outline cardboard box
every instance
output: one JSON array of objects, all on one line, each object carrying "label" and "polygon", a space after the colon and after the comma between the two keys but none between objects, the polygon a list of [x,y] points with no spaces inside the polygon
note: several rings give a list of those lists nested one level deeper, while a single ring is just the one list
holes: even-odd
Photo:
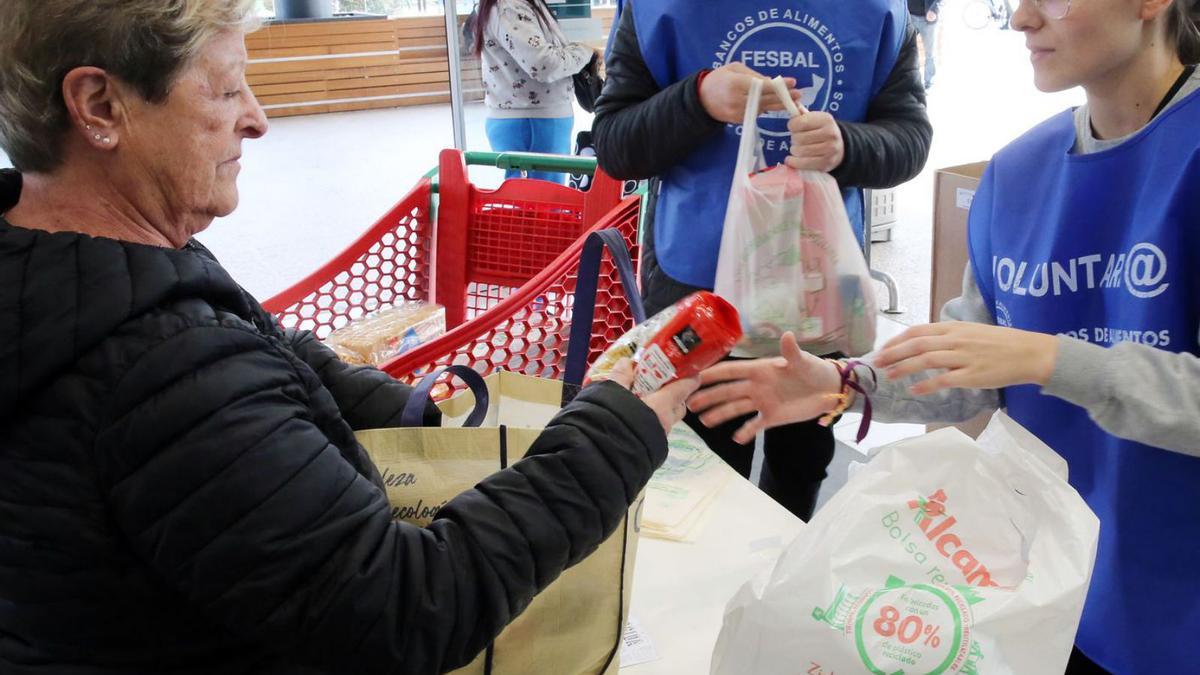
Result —
[{"label": "cardboard box", "polygon": [[[937,322],[944,304],[961,295],[962,281],[968,259],[967,240],[968,213],[981,176],[987,164],[980,162],[938,170],[935,177],[931,278],[930,322]],[[982,432],[991,416],[989,412],[956,427],[974,438]],[[929,425],[930,431],[947,425]]]},{"label": "cardboard box", "polygon": [[986,163],[981,162],[938,170],[935,177],[932,248],[930,322],[937,322],[944,303],[961,295],[961,284],[968,257],[967,248],[967,224],[969,209]]}]

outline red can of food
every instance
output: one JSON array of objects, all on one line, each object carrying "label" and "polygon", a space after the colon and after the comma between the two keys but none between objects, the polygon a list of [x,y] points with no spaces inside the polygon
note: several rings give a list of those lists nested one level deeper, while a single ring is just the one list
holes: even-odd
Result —
[{"label": "red can of food", "polygon": [[634,393],[642,395],[655,391],[670,381],[693,376],[724,358],[743,336],[738,312],[730,303],[708,291],[701,291],[684,298],[655,318],[662,320],[662,324],[638,349],[634,358],[636,362],[635,380],[632,389]]}]

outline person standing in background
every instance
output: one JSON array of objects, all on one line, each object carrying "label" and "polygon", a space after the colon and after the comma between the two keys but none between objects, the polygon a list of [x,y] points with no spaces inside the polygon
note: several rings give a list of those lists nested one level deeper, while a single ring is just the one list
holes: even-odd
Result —
[{"label": "person standing in background", "polygon": [[[907,6],[900,0],[863,0],[859,2],[746,0],[736,3],[713,0],[624,0],[608,56],[608,78],[597,106],[593,133],[599,164],[609,175],[623,179],[660,178],[647,201],[640,273],[647,314],[654,314],[696,290],[713,288],[724,220],[750,84],[755,78],[783,76],[808,113],[790,119],[767,87],[759,122],[766,164],[829,172],[841,187],[849,218],[861,244],[864,240],[864,205],[860,188],[889,188],[917,176],[925,164],[932,138],[918,66],[915,29],[909,26]],[[760,488],[802,520],[810,518],[835,447],[832,429],[813,420],[772,430],[766,434]],[[754,449],[731,441],[735,426],[710,431],[693,414],[687,418],[711,449],[743,476],[750,476]]]},{"label": "person standing in background", "polygon": [[[587,44],[567,40],[544,0],[480,0],[475,31],[475,54],[480,57],[487,110],[486,131],[492,150],[499,152],[515,151],[560,154],[570,154],[574,115],[574,75],[589,67],[601,56]],[[530,171],[529,177],[562,183],[566,175],[550,172]],[[517,177],[521,172],[510,169],[507,178]]]},{"label": "person standing in background", "polygon": [[924,86],[927,90],[931,88],[936,71],[937,37],[941,0],[908,0],[908,7],[912,22],[919,32],[922,47],[923,73]]}]

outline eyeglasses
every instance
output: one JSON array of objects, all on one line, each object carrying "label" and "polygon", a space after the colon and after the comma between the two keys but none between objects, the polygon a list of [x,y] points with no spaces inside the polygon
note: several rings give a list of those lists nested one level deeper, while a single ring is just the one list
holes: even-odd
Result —
[{"label": "eyeglasses", "polygon": [[1071,6],[1071,0],[1033,0],[1033,4],[1045,15],[1049,18],[1055,20],[1060,20],[1066,17],[1070,10]]}]

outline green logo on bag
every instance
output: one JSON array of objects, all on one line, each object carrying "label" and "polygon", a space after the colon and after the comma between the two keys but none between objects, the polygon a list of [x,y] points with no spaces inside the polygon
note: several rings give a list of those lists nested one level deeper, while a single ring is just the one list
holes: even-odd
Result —
[{"label": "green logo on bag", "polygon": [[908,585],[901,579],[890,577],[885,588],[875,591],[858,608],[854,623],[855,644],[860,658],[869,671],[877,675],[898,675],[906,673],[920,673],[930,675],[958,672],[971,672],[982,657],[970,636],[970,605],[975,604],[958,590],[950,587],[921,584]]},{"label": "green logo on bag", "polygon": [[845,586],[840,586],[832,603],[826,608],[815,607],[812,613],[812,619],[826,624],[837,631],[844,631],[855,606],[863,595],[848,592]]}]

